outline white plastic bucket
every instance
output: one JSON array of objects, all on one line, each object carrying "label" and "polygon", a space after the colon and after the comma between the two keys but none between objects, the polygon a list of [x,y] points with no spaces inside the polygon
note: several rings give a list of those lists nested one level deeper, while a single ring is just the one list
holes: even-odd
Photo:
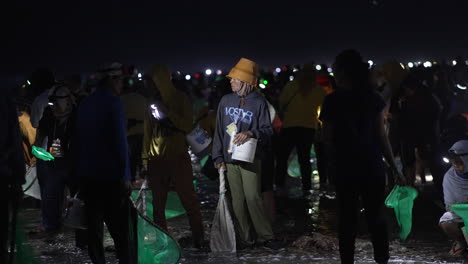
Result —
[{"label": "white plastic bucket", "polygon": [[257,139],[251,138],[248,141],[241,145],[237,146],[234,147],[234,150],[232,155],[232,159],[235,160],[253,163],[254,161],[256,151],[257,143]]},{"label": "white plastic bucket", "polygon": [[212,141],[212,138],[208,135],[206,131],[198,126],[193,130],[193,131],[186,135],[186,139],[189,144],[191,147],[192,152],[197,155],[197,154],[201,153],[208,148]]}]

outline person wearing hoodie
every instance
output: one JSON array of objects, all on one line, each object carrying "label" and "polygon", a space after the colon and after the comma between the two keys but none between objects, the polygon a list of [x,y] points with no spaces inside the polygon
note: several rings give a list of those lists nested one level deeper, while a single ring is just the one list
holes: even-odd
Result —
[{"label": "person wearing hoodie", "polygon": [[173,188],[177,193],[187,213],[192,231],[193,244],[194,248],[202,248],[204,239],[204,233],[199,201],[193,185],[193,177],[190,157],[188,153],[188,146],[185,139],[186,134],[191,132],[193,121],[192,106],[187,95],[175,88],[170,78],[170,73],[167,67],[163,65],[153,65],[145,77],[145,85],[155,93],[146,112],[144,122],[143,153],[143,162],[147,162],[148,172],[147,180],[149,188],[153,191],[153,214],[155,223],[167,230],[165,211],[168,192]]},{"label": "person wearing hoodie", "polygon": [[452,211],[449,206],[458,203],[464,203],[468,202],[468,140],[459,140],[450,148],[448,156],[452,166],[446,173],[443,180],[443,188],[444,200],[446,208],[446,211],[440,219],[440,225],[442,229],[450,239],[454,241],[453,245],[449,252],[450,255],[460,255],[466,250],[467,244],[460,228],[463,224],[463,219]]},{"label": "person wearing hoodie", "polygon": [[[257,75],[258,65],[250,60],[242,58],[227,76],[230,80],[233,93],[225,95],[221,100],[218,107],[216,125],[212,153],[212,157],[217,168],[226,170],[235,218],[237,219],[239,236],[241,240],[238,245],[238,250],[242,247],[254,245],[254,240],[251,236],[252,224],[257,235],[257,243],[271,249],[278,249],[282,246],[275,240],[271,225],[264,208],[261,196],[261,153],[273,134],[268,106],[265,98],[255,90],[258,79]],[[255,162],[250,163],[232,160],[231,142],[236,145],[242,145],[252,137],[258,140]]]},{"label": "person wearing hoodie", "polygon": [[324,90],[317,84],[316,79],[315,69],[313,64],[306,64],[296,80],[289,82],[284,88],[280,97],[280,110],[284,113],[283,122],[283,128],[280,135],[279,157],[277,163],[277,174],[276,183],[279,188],[280,193],[284,193],[285,182],[287,175],[288,158],[293,148],[296,147],[302,180],[302,188],[304,196],[308,197],[312,188],[312,183],[311,179],[312,171],[312,167],[310,161],[310,153],[318,126],[317,110],[321,105],[326,94]]}]

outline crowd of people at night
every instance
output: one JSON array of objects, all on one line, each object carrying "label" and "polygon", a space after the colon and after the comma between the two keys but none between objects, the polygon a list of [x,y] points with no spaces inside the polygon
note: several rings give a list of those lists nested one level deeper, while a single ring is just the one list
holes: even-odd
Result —
[{"label": "crowd of people at night", "polygon": [[[383,214],[384,200],[395,184],[414,187],[418,176],[422,184],[434,184],[439,202],[447,210],[440,219],[440,227],[454,243],[450,255],[461,255],[468,247],[461,230],[464,220],[450,209],[450,205],[468,202],[468,62],[460,58],[447,62],[403,63],[392,61],[376,64],[368,62],[355,50],[344,50],[335,59],[333,65],[310,63],[267,68],[247,58],[240,59],[227,74],[220,70],[208,70],[198,73],[169,72],[168,66],[157,64],[140,73],[134,66],[117,63],[105,65],[86,77],[76,73],[58,80],[51,69],[38,69],[22,84],[7,90],[0,99],[0,141],[1,209],[1,263],[6,263],[9,256],[7,235],[11,220],[18,210],[27,167],[36,166],[40,192],[41,225],[34,232],[52,236],[62,231],[64,209],[67,205],[67,195],[84,200],[88,230],[75,230],[76,247],[87,248],[92,263],[106,263],[103,244],[104,222],[113,238],[119,263],[137,263],[136,229],[134,207],[129,197],[131,191],[145,179],[153,195],[154,221],[162,230],[167,230],[165,211],[169,191],[175,191],[187,213],[192,234],[191,247],[200,250],[208,249],[197,193],[193,185],[192,165],[186,136],[196,127],[203,129],[212,141],[207,152],[210,157],[203,171],[216,181],[218,170],[225,170],[238,240],[237,251],[254,247],[263,247],[276,251],[288,246],[274,233],[275,201],[288,195],[285,183],[288,176],[288,163],[292,150],[296,151],[300,167],[303,199],[311,199],[312,183],[311,147],[315,150],[321,190],[334,190],[337,195],[339,253],[342,263],[354,263],[354,246],[358,225],[357,212],[364,207],[376,263],[387,263],[390,257],[387,224]],[[257,141],[254,162],[239,161],[233,158],[233,149],[246,143],[252,139]],[[433,181],[426,181],[426,171],[430,172]]]}]

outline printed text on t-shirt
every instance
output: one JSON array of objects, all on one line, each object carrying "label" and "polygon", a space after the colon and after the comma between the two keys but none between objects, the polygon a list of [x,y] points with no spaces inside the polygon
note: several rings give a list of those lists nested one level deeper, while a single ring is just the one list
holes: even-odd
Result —
[{"label": "printed text on t-shirt", "polygon": [[242,122],[247,124],[251,124],[252,120],[253,114],[251,111],[247,111],[241,108],[230,107],[226,107],[225,110],[225,114],[230,116],[231,120],[234,122]]}]

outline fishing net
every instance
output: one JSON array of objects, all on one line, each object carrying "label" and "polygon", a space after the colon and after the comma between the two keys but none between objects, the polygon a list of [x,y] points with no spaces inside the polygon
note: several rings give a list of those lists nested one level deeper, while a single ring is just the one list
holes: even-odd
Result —
[{"label": "fishing net", "polygon": [[27,243],[26,237],[24,232],[24,228],[23,221],[19,220],[18,219],[18,223],[16,225],[16,250],[15,254],[14,261],[13,263],[18,264],[37,264],[41,263],[38,259],[34,257],[33,250],[31,246]]},{"label": "fishing net", "polygon": [[[138,262],[141,264],[166,264],[179,263],[181,256],[181,250],[176,242],[168,233],[157,226],[153,220],[152,194],[150,190],[143,188],[139,191],[133,191],[132,196],[133,199],[138,212],[137,222],[138,244]],[[169,193],[167,205],[172,208],[166,211],[166,217],[171,218],[184,213],[180,209],[181,205],[177,195]]]}]

